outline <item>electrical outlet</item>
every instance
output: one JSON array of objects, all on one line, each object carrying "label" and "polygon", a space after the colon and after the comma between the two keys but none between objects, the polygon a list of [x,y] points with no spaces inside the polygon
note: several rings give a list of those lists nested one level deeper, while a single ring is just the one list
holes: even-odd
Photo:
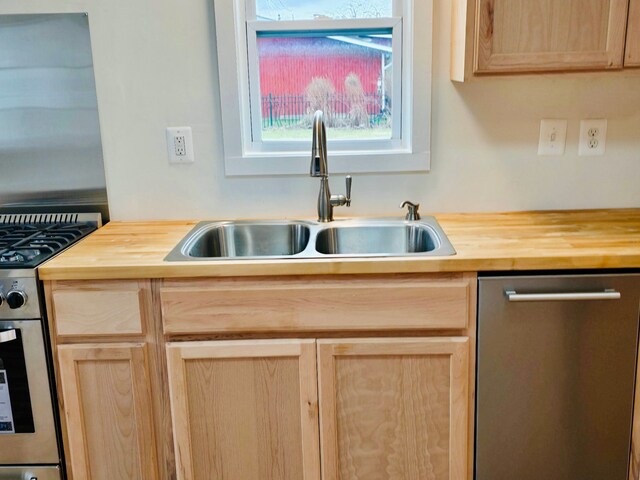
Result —
[{"label": "electrical outlet", "polygon": [[169,127],[166,131],[167,146],[170,164],[175,164],[194,163],[194,158],[191,127]]},{"label": "electrical outlet", "polygon": [[607,119],[598,119],[594,120],[582,120],[580,126],[579,155],[582,156],[599,156],[604,155],[606,145],[607,123]]},{"label": "electrical outlet", "polygon": [[174,137],[175,155],[179,157],[183,157],[186,156],[185,137],[184,135],[177,135]]},{"label": "electrical outlet", "polygon": [[538,155],[563,155],[565,151],[567,127],[568,123],[567,120],[556,120],[545,119],[541,120]]}]

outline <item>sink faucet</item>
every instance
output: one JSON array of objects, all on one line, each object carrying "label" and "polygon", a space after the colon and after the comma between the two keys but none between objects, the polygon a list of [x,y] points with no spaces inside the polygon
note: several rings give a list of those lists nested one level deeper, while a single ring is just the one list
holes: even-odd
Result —
[{"label": "sink faucet", "polygon": [[326,130],[323,117],[323,112],[319,110],[314,113],[312,151],[310,171],[310,177],[320,177],[321,180],[318,201],[318,222],[329,222],[333,221],[333,208],[337,206],[350,206],[351,200],[351,191],[352,179],[350,175],[346,176],[346,196],[342,195],[332,195],[330,192],[328,176],[326,134]]}]

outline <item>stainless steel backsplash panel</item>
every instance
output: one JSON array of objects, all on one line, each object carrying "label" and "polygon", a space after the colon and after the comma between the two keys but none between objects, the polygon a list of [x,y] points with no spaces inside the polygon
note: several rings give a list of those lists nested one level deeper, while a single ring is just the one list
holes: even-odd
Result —
[{"label": "stainless steel backsplash panel", "polygon": [[0,212],[57,211],[100,211],[108,216],[105,178],[88,18],[84,13],[63,14],[0,15]]}]

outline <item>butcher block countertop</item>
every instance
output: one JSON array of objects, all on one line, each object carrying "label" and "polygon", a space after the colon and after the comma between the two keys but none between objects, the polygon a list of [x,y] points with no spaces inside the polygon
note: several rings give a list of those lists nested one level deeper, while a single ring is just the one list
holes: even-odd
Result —
[{"label": "butcher block countertop", "polygon": [[188,277],[367,274],[437,272],[623,268],[640,268],[640,209],[618,209],[614,210],[598,210],[435,215],[457,252],[453,257],[414,257],[258,260],[221,260],[194,262],[164,262],[164,258],[198,221],[111,222],[39,268],[40,279],[45,280],[172,278]]}]

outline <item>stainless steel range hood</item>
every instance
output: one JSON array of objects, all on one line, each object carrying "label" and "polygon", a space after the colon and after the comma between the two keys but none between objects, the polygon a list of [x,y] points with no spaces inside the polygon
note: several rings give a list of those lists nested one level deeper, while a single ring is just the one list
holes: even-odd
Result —
[{"label": "stainless steel range hood", "polygon": [[70,14],[0,15],[0,213],[57,212],[76,212],[99,211],[108,220],[107,197],[88,18],[84,13]]}]

